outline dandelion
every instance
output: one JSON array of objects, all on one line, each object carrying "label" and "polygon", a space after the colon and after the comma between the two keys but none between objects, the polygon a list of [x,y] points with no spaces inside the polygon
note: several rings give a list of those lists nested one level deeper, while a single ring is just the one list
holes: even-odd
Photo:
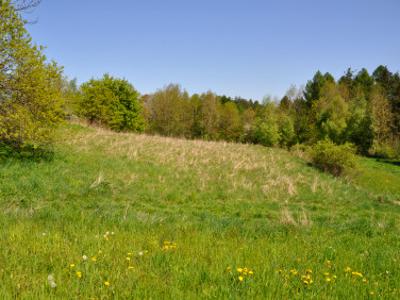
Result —
[{"label": "dandelion", "polygon": [[85,262],[88,258],[86,255],[83,255],[82,258]]},{"label": "dandelion", "polygon": [[82,277],[82,272],[78,271],[77,270],[76,275],[79,279],[80,278]]},{"label": "dandelion", "polygon": [[295,269],[291,269],[290,272],[293,276],[296,276],[298,273],[299,272]]},{"label": "dandelion", "polygon": [[91,261],[94,262],[98,261],[97,260],[96,256],[92,256],[94,257],[91,257]]},{"label": "dandelion", "polygon": [[107,288],[108,287],[110,286],[110,282],[109,281],[105,281],[104,284]]},{"label": "dandelion", "polygon": [[354,276],[359,277],[361,277],[362,279],[363,275],[363,274],[359,272],[354,272],[350,273]]},{"label": "dandelion", "polygon": [[130,252],[127,253],[128,256],[132,256],[132,253]]},{"label": "dandelion", "polygon": [[346,267],[344,271],[347,273],[349,273],[353,270],[349,267]]},{"label": "dandelion", "polygon": [[332,281],[331,278],[328,277],[324,280],[329,283],[330,282]]},{"label": "dandelion", "polygon": [[75,267],[75,264],[70,264],[69,266],[71,269]]},{"label": "dandelion", "polygon": [[129,261],[132,259],[128,256],[127,258],[126,256],[126,260]]},{"label": "dandelion", "polygon": [[241,268],[237,268],[237,272],[242,273],[243,271],[243,269]]},{"label": "dandelion", "polygon": [[176,243],[168,241],[164,241],[163,243],[162,250],[166,251],[175,249],[177,248]]},{"label": "dandelion", "polygon": [[241,283],[244,279],[244,277],[243,276],[239,276],[238,278]]}]

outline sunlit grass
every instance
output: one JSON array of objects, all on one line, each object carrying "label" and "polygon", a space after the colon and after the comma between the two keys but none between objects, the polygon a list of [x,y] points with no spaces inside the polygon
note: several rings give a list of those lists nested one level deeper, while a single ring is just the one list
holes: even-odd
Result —
[{"label": "sunlit grass", "polygon": [[[400,274],[398,266],[400,258],[399,219],[400,206],[395,204],[400,194],[394,187],[389,194],[382,185],[361,179],[373,175],[375,166],[384,175],[387,168],[368,159],[362,164],[363,174],[349,182],[321,173],[287,152],[255,146],[185,140],[117,133],[69,124],[62,132],[53,161],[38,162],[9,160],[2,162],[0,176],[0,299],[82,298],[86,299],[173,298],[181,299],[214,298],[250,298],[268,299],[317,298],[322,299],[399,298]],[[399,178],[394,169],[388,169],[388,177],[394,184]]]}]

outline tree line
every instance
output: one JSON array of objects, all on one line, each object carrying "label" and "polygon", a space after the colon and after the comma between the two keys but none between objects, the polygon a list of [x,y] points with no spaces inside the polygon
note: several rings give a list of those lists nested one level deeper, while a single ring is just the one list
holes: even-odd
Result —
[{"label": "tree line", "polygon": [[[313,78],[302,88],[291,87],[283,98],[278,101],[267,97],[261,104],[257,101],[218,95],[212,92],[191,95],[177,84],[171,84],[153,93],[141,96],[128,81],[114,78],[106,74],[102,79],[93,79],[79,87],[75,83],[68,93],[72,95],[71,110],[92,122],[105,125],[115,130],[123,131],[127,130],[194,139],[219,140],[259,144],[266,146],[278,146],[288,148],[296,144],[314,144],[322,140],[329,140],[337,144],[353,143],[360,154],[388,157],[398,156],[400,151],[400,73],[392,73],[386,66],[380,65],[371,74],[365,69],[355,72],[349,68],[337,81],[330,73],[316,72]],[[130,123],[126,121],[127,113],[131,109],[135,113],[129,117]],[[130,96],[126,95],[126,90],[132,91]],[[120,99],[117,105],[113,102],[116,98]],[[130,109],[125,99],[130,99]],[[71,82],[67,82],[67,86],[71,87]]]}]

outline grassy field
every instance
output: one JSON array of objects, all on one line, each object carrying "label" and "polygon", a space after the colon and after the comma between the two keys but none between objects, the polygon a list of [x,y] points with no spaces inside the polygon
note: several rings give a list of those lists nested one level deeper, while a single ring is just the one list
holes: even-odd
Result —
[{"label": "grassy field", "polygon": [[264,299],[366,299],[371,298],[400,299],[400,166],[360,157],[359,168],[351,180],[338,179],[317,171],[300,158],[283,150],[266,148],[260,146],[184,140],[128,134],[119,134],[75,124],[66,126],[61,131],[53,161],[5,160],[0,163],[0,299],[190,299],[204,298],[235,299],[253,298]]}]

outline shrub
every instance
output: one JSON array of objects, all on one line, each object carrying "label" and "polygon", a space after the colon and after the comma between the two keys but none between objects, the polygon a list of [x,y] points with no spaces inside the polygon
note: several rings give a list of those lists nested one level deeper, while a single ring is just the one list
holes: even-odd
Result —
[{"label": "shrub", "polygon": [[11,153],[28,153],[48,151],[51,147],[55,127],[63,120],[63,101],[61,93],[61,69],[54,63],[47,63],[40,47],[33,46],[29,35],[24,26],[24,22],[12,6],[9,1],[0,1],[0,8],[0,128],[0,142],[2,154]]},{"label": "shrub", "polygon": [[389,159],[393,159],[397,157],[398,157],[398,150],[395,143],[393,143],[393,145],[389,143],[379,143],[374,141],[374,142],[370,150],[370,154],[376,157],[380,158]]},{"label": "shrub", "polygon": [[312,147],[310,151],[310,155],[313,165],[322,170],[330,173],[335,176],[339,176],[355,167],[356,164],[355,149],[353,145],[348,143],[341,145],[335,145],[332,141],[328,140],[320,141]]},{"label": "shrub", "polygon": [[120,131],[144,131],[144,119],[142,115],[142,106],[139,100],[139,94],[128,81],[121,79],[114,78],[106,74],[102,79],[93,79],[86,83],[82,84],[81,89],[82,95],[78,105],[78,115],[82,116],[92,123],[97,123],[105,126],[113,130]]}]

